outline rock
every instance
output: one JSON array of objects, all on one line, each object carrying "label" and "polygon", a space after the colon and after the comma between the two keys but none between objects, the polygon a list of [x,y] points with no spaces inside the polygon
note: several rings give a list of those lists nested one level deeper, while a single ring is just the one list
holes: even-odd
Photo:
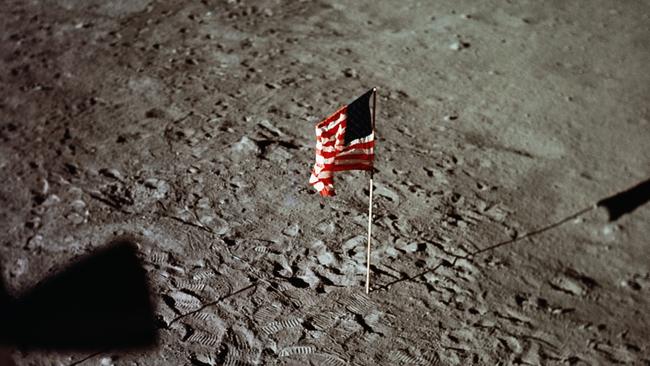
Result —
[{"label": "rock", "polygon": [[452,42],[449,46],[449,48],[452,50],[458,51],[467,48],[469,48],[470,44],[466,42],[460,41],[458,41],[460,40]]},{"label": "rock", "polygon": [[453,50],[460,50],[462,47],[460,43],[461,42],[455,41],[449,45],[449,48]]},{"label": "rock", "polygon": [[299,228],[298,224],[293,224],[283,230],[282,233],[288,236],[293,237],[297,236],[298,235],[300,231],[300,226]]},{"label": "rock", "polygon": [[66,219],[70,220],[73,224],[77,225],[82,224],[85,220],[84,216],[76,212],[75,212],[68,214],[66,217]]},{"label": "rock", "polygon": [[385,186],[381,184],[375,183],[376,188],[374,188],[374,193],[378,196],[382,196],[397,204],[400,202],[399,197],[394,191]]},{"label": "rock", "polygon": [[39,234],[33,236],[28,240],[27,244],[27,248],[31,250],[38,248],[42,248],[43,246],[43,236]]},{"label": "rock", "polygon": [[241,156],[256,155],[260,154],[261,150],[257,143],[253,140],[247,137],[248,136],[243,136],[239,141],[231,146],[231,151],[236,155]]},{"label": "rock", "polygon": [[156,178],[149,178],[144,181],[145,188],[146,187],[152,189],[156,189],[158,188],[159,180]]},{"label": "rock", "polygon": [[111,357],[104,357],[100,359],[100,366],[112,366],[114,365],[113,361]]},{"label": "rock", "polygon": [[[29,264],[28,260],[25,258],[18,258],[9,268],[9,273],[11,277],[17,278],[21,276],[26,273],[28,268]],[[42,236],[38,235],[39,236],[41,241],[42,241]]]},{"label": "rock", "polygon": [[354,69],[352,68],[348,68],[343,71],[343,72],[346,77],[355,78],[359,77],[358,76],[358,72]]},{"label": "rock", "polygon": [[336,258],[334,256],[331,252],[326,252],[319,254],[317,257],[318,262],[322,265],[325,266],[329,266],[335,263],[336,262]]},{"label": "rock", "polygon": [[72,201],[70,205],[76,212],[83,212],[87,206],[87,204],[82,200],[77,199],[77,200]]},{"label": "rock", "polygon": [[273,125],[270,121],[265,119],[260,122],[259,125],[264,128],[271,132],[277,136],[284,136],[285,134],[279,129]]},{"label": "rock", "polygon": [[205,197],[203,197],[199,199],[196,204],[196,207],[205,209],[209,209],[211,207],[211,203],[209,198]]},{"label": "rock", "polygon": [[99,173],[107,177],[115,179],[121,181],[125,180],[124,179],[120,172],[118,170],[114,169],[108,169],[104,168],[99,170]]},{"label": "rock", "polygon": [[443,117],[444,121],[453,121],[458,119],[458,116],[454,114],[450,115],[447,115]]},{"label": "rock", "polygon": [[588,289],[576,280],[567,276],[558,276],[551,280],[551,286],[558,290],[560,290],[576,296],[582,296],[586,295]]},{"label": "rock", "polygon": [[41,193],[42,195],[46,195],[49,191],[49,183],[44,177],[42,180],[42,186]]},{"label": "rock", "polygon": [[215,234],[222,235],[227,233],[230,229],[229,225],[227,221],[215,216],[209,214],[205,214],[200,216],[199,221],[201,224],[211,229]]},{"label": "rock", "polygon": [[264,157],[271,161],[281,163],[285,162],[291,159],[293,155],[288,149],[282,146],[278,145],[271,145],[267,150]]},{"label": "rock", "polygon": [[334,223],[332,222],[323,221],[317,225],[317,230],[322,233],[327,234],[333,234],[336,228]]}]

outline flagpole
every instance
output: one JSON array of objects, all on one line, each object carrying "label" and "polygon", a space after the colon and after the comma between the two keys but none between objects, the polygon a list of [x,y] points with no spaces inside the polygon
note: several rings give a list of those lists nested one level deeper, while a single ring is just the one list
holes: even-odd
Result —
[{"label": "flagpole", "polygon": [[[373,189],[373,183],[374,167],[372,167],[370,171],[369,196],[368,223],[367,261],[366,291],[366,294],[369,294],[370,284],[370,273],[371,251],[371,239],[372,217],[372,211]],[[376,101],[376,88],[373,88],[373,99],[372,122],[373,135],[375,131],[375,123]],[[376,139],[376,135],[372,138]]]}]

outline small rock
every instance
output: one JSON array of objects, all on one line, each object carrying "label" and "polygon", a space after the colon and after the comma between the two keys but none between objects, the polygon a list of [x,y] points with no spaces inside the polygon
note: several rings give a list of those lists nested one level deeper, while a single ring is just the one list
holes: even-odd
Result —
[{"label": "small rock", "polygon": [[28,249],[32,249],[41,248],[43,245],[43,236],[38,234],[30,238],[27,243],[27,247]]},{"label": "small rock", "polygon": [[456,51],[461,49],[461,43],[457,41],[455,41],[449,45],[449,48]]},{"label": "small rock", "polygon": [[322,233],[327,234],[332,234],[335,230],[335,226],[333,222],[322,222],[317,225],[317,229]]},{"label": "small rock", "polygon": [[157,189],[159,185],[159,180],[156,178],[149,178],[144,181],[145,188],[146,187],[152,189]]},{"label": "small rock", "polygon": [[207,214],[200,216],[199,221],[203,225],[211,229],[215,233],[219,235],[226,234],[230,228],[228,222],[218,217],[213,216],[209,214]]},{"label": "small rock", "polygon": [[81,200],[77,199],[77,200],[72,201],[71,206],[75,211],[79,212],[83,212],[87,205],[83,200]]},{"label": "small rock", "polygon": [[262,127],[268,130],[274,134],[278,136],[283,136],[284,134],[281,130],[274,126],[270,121],[265,119],[266,120],[263,120],[258,124]]},{"label": "small rock", "polygon": [[180,134],[184,137],[188,138],[192,136],[196,133],[196,130],[192,128],[186,128],[181,131],[180,130]]},{"label": "small rock", "polygon": [[108,169],[104,168],[99,170],[99,173],[107,177],[115,179],[120,181],[124,180],[121,174],[118,170],[114,169]]},{"label": "small rock", "polygon": [[392,190],[385,186],[381,184],[377,183],[375,189],[374,187],[374,192],[377,196],[381,196],[385,197],[390,200],[390,201],[395,203],[399,203],[399,196]]},{"label": "small rock", "polygon": [[283,230],[282,233],[288,236],[293,237],[297,236],[299,234],[300,228],[298,225],[299,224],[293,224]]},{"label": "small rock", "polygon": [[42,186],[41,193],[42,195],[46,195],[49,191],[49,183],[44,177],[42,180]]},{"label": "small rock", "polygon": [[632,279],[628,280],[625,280],[621,281],[621,286],[629,288],[633,290],[638,291],[642,289],[638,282],[637,282]]},{"label": "small rock", "polygon": [[100,364],[102,366],[112,366],[114,365],[113,361],[111,357],[103,357],[102,359],[101,357]]},{"label": "small rock", "polygon": [[268,160],[280,163],[290,160],[294,155],[287,149],[282,146],[278,145],[274,145],[269,148],[265,154],[265,156]]},{"label": "small rock", "polygon": [[200,208],[209,209],[211,206],[210,199],[206,197],[203,197],[199,199],[196,204],[196,207]]},{"label": "small rock", "polygon": [[615,232],[619,230],[619,229],[617,224],[608,224],[604,226],[603,226],[601,230],[602,235],[607,236],[612,236]]},{"label": "small rock", "polygon": [[61,200],[58,196],[54,194],[50,194],[45,200],[42,204],[42,206],[49,207],[57,204],[61,202]]},{"label": "small rock", "polygon": [[578,296],[584,296],[587,292],[588,289],[576,280],[567,276],[560,276],[555,278],[551,281],[551,285],[555,288],[562,291]]},{"label": "small rock", "polygon": [[238,142],[232,145],[231,150],[238,154],[242,154],[246,155],[251,154],[260,154],[260,149],[256,142],[244,135]]},{"label": "small rock", "polygon": [[30,229],[38,229],[41,225],[41,218],[37,216],[32,218],[25,223],[25,227],[26,227]]},{"label": "small rock", "polygon": [[15,278],[21,276],[27,272],[28,266],[28,260],[25,258],[18,258],[10,268],[9,271],[10,276]]},{"label": "small rock", "polygon": [[322,265],[327,266],[333,264],[336,260],[333,254],[329,252],[325,252],[323,253],[318,255],[317,258],[318,262]]},{"label": "small rock", "polygon": [[74,212],[67,215],[66,218],[76,225],[82,224],[85,220],[84,216],[83,216],[78,213]]},{"label": "small rock", "polygon": [[354,69],[350,68],[348,68],[343,71],[343,72],[346,77],[355,78],[359,77],[358,76],[358,72]]},{"label": "small rock", "polygon": [[470,44],[466,42],[460,41],[455,41],[449,45],[449,47],[451,50],[458,51],[470,47]]}]

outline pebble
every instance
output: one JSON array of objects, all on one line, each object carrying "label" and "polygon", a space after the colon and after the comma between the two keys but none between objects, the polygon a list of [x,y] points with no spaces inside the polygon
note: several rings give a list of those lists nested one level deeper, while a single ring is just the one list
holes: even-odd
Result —
[{"label": "pebble", "polygon": [[28,260],[25,258],[18,258],[15,262],[15,264],[11,267],[9,272],[11,277],[19,277],[26,273],[28,268]]},{"label": "pebble", "polygon": [[114,366],[113,361],[111,357],[103,357],[102,359],[101,357],[100,364],[102,366]]},{"label": "pebble", "polygon": [[196,132],[194,129],[190,128],[186,128],[182,130],[181,133],[184,137],[188,138],[194,135]]},{"label": "pebble", "polygon": [[350,68],[348,68],[343,71],[343,72],[346,77],[355,78],[359,77],[358,76],[358,72],[354,69]]},{"label": "pebble", "polygon": [[335,227],[334,223],[330,222],[322,222],[317,225],[318,232],[319,231],[325,234],[330,234],[334,233],[335,229]]},{"label": "pebble", "polygon": [[270,131],[275,134],[279,136],[283,136],[284,134],[282,131],[275,126],[268,120],[265,119],[260,122],[259,125]]},{"label": "pebble", "polygon": [[42,204],[42,205],[47,207],[55,205],[61,202],[61,201],[60,197],[54,194],[50,194]]},{"label": "pebble", "polygon": [[116,179],[121,181],[124,179],[120,172],[118,170],[114,169],[105,169],[105,168],[99,170],[99,173],[110,178]]},{"label": "pebble", "polygon": [[243,154],[258,154],[260,151],[259,147],[255,141],[244,135],[237,143],[233,144],[231,149],[236,153]]},{"label": "pebble", "polygon": [[26,227],[32,229],[38,229],[41,225],[41,218],[37,216],[36,216],[27,221],[25,224]]},{"label": "pebble", "polygon": [[27,244],[27,246],[29,249],[33,249],[42,247],[43,243],[43,236],[38,234],[30,238]]},{"label": "pebble", "polygon": [[293,237],[297,236],[300,230],[300,227],[297,225],[299,224],[293,224],[283,230],[282,233],[288,236]]},{"label": "pebble", "polygon": [[211,206],[210,199],[206,197],[201,197],[197,202],[196,206],[199,208],[209,209]]},{"label": "pebble", "polygon": [[72,201],[71,206],[75,211],[80,212],[84,210],[86,208],[87,204],[82,200],[77,199],[77,200]]},{"label": "pebble", "polygon": [[318,262],[322,265],[326,265],[325,266],[333,264],[335,262],[335,258],[332,253],[328,252],[324,252],[324,253],[318,255],[317,258]]},{"label": "pebble", "polygon": [[72,222],[73,224],[78,225],[84,222],[85,220],[84,216],[83,216],[78,213],[74,212],[67,215],[66,218]]},{"label": "pebble", "polygon": [[215,233],[219,235],[223,235],[229,231],[229,226],[228,222],[220,218],[211,215],[202,215],[199,219],[200,223],[208,227]]},{"label": "pebble", "polygon": [[144,181],[145,188],[146,187],[152,189],[157,189],[159,184],[159,179],[155,178],[149,178]]},{"label": "pebble", "polygon": [[41,194],[46,195],[49,191],[49,183],[44,177],[42,180],[42,185]]},{"label": "pebble", "polygon": [[268,152],[264,156],[271,161],[278,162],[283,162],[287,161],[293,157],[293,154],[288,150],[281,146],[275,145],[268,149]]},{"label": "pebble", "polygon": [[458,51],[462,49],[469,48],[470,44],[466,42],[460,41],[455,41],[449,45],[449,48],[452,50]]},{"label": "pebble", "polygon": [[614,234],[617,230],[618,232],[618,226],[615,224],[609,224],[604,226],[603,226],[601,230],[602,235],[606,236],[610,236]]},{"label": "pebble", "polygon": [[575,280],[571,278],[564,276],[559,276],[551,280],[551,284],[557,288],[564,291],[577,296],[583,296],[587,294],[587,289]]}]

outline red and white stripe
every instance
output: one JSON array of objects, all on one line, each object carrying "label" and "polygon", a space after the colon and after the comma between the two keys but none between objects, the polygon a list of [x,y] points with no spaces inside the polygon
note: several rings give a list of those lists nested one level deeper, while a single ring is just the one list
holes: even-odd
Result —
[{"label": "red and white stripe", "polygon": [[368,136],[351,141],[348,146],[343,145],[347,120],[347,105],[323,121],[316,125],[316,161],[309,182],[323,196],[335,196],[333,184],[334,172],[349,170],[372,170],[374,157],[374,132]]}]

